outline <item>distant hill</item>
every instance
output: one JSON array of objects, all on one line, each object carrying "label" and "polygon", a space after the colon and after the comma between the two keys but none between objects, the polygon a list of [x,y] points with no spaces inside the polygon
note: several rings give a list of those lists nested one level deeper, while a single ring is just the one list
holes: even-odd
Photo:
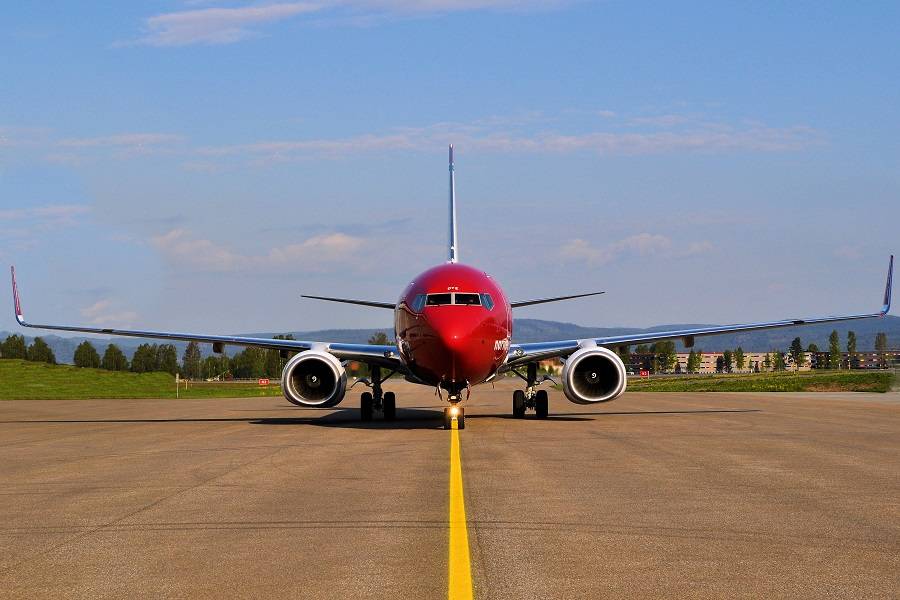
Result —
[{"label": "distant hill", "polygon": [[[823,349],[827,348],[829,335],[834,328],[839,332],[843,346],[846,342],[846,332],[851,329],[857,333],[859,351],[872,350],[876,333],[882,331],[886,333],[891,347],[900,347],[900,317],[888,316],[883,319],[870,319],[838,324],[827,324],[697,338],[695,346],[709,352],[742,346],[745,351],[761,352],[774,349],[786,350],[793,338],[799,336],[805,348],[812,341]],[[516,319],[513,341],[519,343],[564,339],[578,339],[696,327],[704,324],[682,324],[660,325],[645,329],[616,327],[610,328],[586,327],[569,323],[531,319]],[[159,343],[159,340],[145,340],[134,338],[103,338],[63,337],[45,334],[43,338],[53,350],[59,362],[72,364],[75,347],[87,338],[102,353],[108,342],[116,343],[130,359],[138,345],[142,343]],[[365,343],[377,331],[392,332],[391,326],[378,329],[331,329],[312,331],[291,332],[295,338],[303,340],[323,340],[347,343]],[[272,337],[276,332],[242,334],[259,337]],[[176,341],[179,357],[183,354],[186,343]],[[204,356],[212,353],[209,344],[200,344]],[[5,339],[11,332],[0,332],[0,339]],[[239,351],[237,347],[228,347],[229,354]],[[26,334],[26,339],[29,344],[34,336]]]}]

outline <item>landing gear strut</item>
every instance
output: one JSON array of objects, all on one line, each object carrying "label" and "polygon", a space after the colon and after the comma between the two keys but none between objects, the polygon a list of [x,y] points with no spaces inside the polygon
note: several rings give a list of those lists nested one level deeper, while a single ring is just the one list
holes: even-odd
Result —
[{"label": "landing gear strut", "polygon": [[375,411],[379,411],[383,413],[384,420],[390,421],[396,419],[396,398],[394,392],[389,392],[383,393],[382,387],[382,383],[393,374],[393,370],[386,376],[382,378],[381,373],[381,368],[377,366],[371,366],[371,392],[362,392],[360,399],[360,417],[363,422],[373,421]]},{"label": "landing gear strut", "polygon": [[535,409],[535,414],[538,419],[543,419],[548,416],[549,406],[549,397],[546,390],[537,390],[536,387],[545,380],[549,380],[549,377],[545,377],[541,382],[537,381],[537,363],[528,363],[525,377],[517,371],[512,371],[526,382],[526,389],[514,391],[512,399],[512,412],[514,418],[524,418],[528,408]]}]

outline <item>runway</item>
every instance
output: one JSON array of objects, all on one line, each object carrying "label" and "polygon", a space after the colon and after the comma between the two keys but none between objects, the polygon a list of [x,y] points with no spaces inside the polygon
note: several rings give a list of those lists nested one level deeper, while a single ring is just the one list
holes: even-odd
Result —
[{"label": "runway", "polygon": [[[441,404],[430,389],[391,382],[398,396],[398,422],[359,424],[356,396],[331,412],[299,409],[280,399],[198,400],[7,401],[0,405],[0,587],[3,597],[170,597],[447,598],[450,566],[451,433],[440,429]],[[568,403],[560,392],[551,392],[551,418],[518,420],[509,417],[512,383],[476,388],[467,409],[466,430],[458,432],[471,582],[475,598],[724,597],[900,597],[900,394],[628,394],[613,402],[591,408]]]}]

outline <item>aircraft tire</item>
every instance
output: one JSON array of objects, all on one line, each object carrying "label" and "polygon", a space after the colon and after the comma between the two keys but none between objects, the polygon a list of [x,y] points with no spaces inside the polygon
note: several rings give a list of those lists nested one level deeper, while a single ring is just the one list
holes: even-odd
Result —
[{"label": "aircraft tire", "polygon": [[460,411],[458,416],[457,419],[458,430],[466,429],[465,428],[465,416],[464,409],[460,407]]},{"label": "aircraft tire", "polygon": [[450,430],[452,427],[452,418],[450,414],[450,408],[444,408],[443,426],[444,430]]},{"label": "aircraft tire", "polygon": [[526,409],[525,398],[525,393],[521,390],[515,390],[513,394],[513,418],[524,418]]},{"label": "aircraft tire", "polygon": [[384,419],[388,421],[392,421],[396,419],[396,398],[394,392],[386,392],[383,397],[384,415]]},{"label": "aircraft tire", "polygon": [[361,420],[364,422],[372,421],[373,417],[374,402],[373,395],[369,392],[364,392],[361,394],[360,407]]},{"label": "aircraft tire", "polygon": [[544,419],[548,416],[549,404],[549,398],[547,390],[538,390],[536,394],[535,403],[536,415],[538,419]]}]

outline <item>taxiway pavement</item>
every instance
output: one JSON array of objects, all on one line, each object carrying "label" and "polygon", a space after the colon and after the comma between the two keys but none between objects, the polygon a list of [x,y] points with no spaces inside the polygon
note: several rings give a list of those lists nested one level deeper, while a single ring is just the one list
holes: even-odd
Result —
[{"label": "taxiway pavement", "polygon": [[[331,412],[298,409],[279,399],[193,400],[0,401],[0,594],[4,597],[173,597],[442,598],[447,596],[449,432],[441,430],[441,405],[431,390],[397,382],[398,421],[359,424],[355,396]],[[572,405],[558,392],[551,392],[551,417],[544,421],[510,418],[512,382],[475,388],[459,438],[472,576],[476,598],[719,597],[900,597],[900,394],[722,394],[630,393],[611,403],[594,407]]]}]

